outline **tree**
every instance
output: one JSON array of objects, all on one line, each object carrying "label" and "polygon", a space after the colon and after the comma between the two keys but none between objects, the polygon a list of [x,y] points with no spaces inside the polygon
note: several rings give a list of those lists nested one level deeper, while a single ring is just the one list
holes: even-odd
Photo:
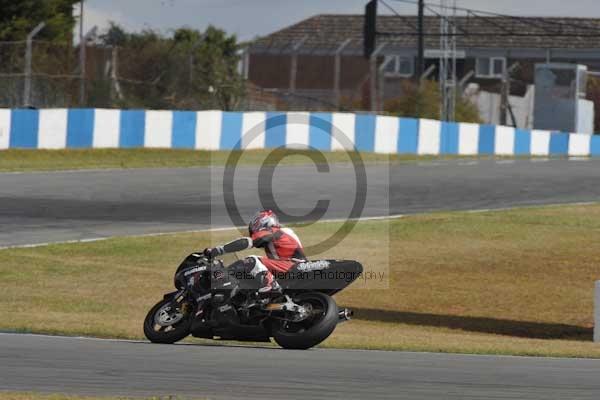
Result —
[{"label": "tree", "polygon": [[106,33],[100,36],[101,42],[106,45],[119,47],[119,75],[125,95],[120,106],[127,107],[162,108],[195,109],[217,108],[228,110],[235,108],[244,93],[243,81],[237,70],[239,60],[238,51],[239,46],[234,35],[228,35],[223,31],[211,26],[203,32],[186,27],[175,30],[170,37],[153,30],[130,33],[112,22]]},{"label": "tree", "polygon": [[35,28],[40,22],[45,22],[46,26],[39,34],[38,38],[55,41],[68,42],[72,41],[73,31],[76,21],[73,15],[73,5],[80,2],[78,0],[0,0],[0,37],[0,41],[16,41],[25,40],[29,32]]},{"label": "tree", "polygon": [[243,81],[237,70],[239,59],[238,51],[239,47],[235,35],[228,36],[223,30],[210,26],[203,33],[187,28],[182,28],[175,31],[174,38],[176,45],[184,47],[190,54],[190,69],[192,73],[190,77],[191,88],[195,91],[194,95],[198,100],[209,103],[224,110],[229,110],[235,107],[236,103],[243,95]]},{"label": "tree", "polygon": [[105,33],[99,36],[101,40],[105,45],[112,46],[124,46],[129,39],[128,33],[119,25],[112,21],[109,22],[109,27]]},{"label": "tree", "polygon": [[[419,114],[421,118],[440,119],[440,110],[441,96],[438,83],[434,81],[424,81],[420,90],[415,83],[411,82],[404,83],[402,89],[403,95],[399,98],[386,101],[384,105],[384,110],[386,113],[400,116],[413,117],[417,117],[417,102],[420,105]],[[457,94],[456,102],[455,115],[456,122],[480,122],[480,117],[477,107],[468,100]]]}]

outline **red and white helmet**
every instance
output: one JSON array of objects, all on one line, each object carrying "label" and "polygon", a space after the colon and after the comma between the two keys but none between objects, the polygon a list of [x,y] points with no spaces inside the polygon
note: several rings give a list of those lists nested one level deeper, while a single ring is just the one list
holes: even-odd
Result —
[{"label": "red and white helmet", "polygon": [[250,236],[254,233],[259,231],[264,230],[275,227],[280,227],[279,219],[275,213],[271,210],[263,210],[256,213],[251,220],[248,227]]}]

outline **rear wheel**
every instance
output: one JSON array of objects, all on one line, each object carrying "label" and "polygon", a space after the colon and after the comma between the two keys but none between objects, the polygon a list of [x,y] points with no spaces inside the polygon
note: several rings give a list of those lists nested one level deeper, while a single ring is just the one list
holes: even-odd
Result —
[{"label": "rear wheel", "polygon": [[166,299],[157,303],[148,313],[144,321],[144,333],[147,339],[154,343],[160,343],[169,344],[174,343],[184,338],[190,334],[191,320],[190,314],[183,309],[184,307],[176,302],[172,299]]},{"label": "rear wheel", "polygon": [[338,309],[336,303],[330,296],[317,292],[313,292],[300,295],[295,298],[294,302],[302,306],[308,311],[309,315],[307,318],[297,322],[285,321],[276,321],[273,325],[271,333],[275,341],[282,347],[288,349],[308,349],[320,343],[330,336],[334,330],[338,322]]}]

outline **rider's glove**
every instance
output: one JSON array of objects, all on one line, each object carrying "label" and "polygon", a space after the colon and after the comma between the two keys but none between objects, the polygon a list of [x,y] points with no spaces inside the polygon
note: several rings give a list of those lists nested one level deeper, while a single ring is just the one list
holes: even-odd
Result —
[{"label": "rider's glove", "polygon": [[217,247],[213,248],[207,248],[203,250],[203,254],[207,257],[210,258],[214,258],[219,255],[222,255],[224,252],[222,245]]}]

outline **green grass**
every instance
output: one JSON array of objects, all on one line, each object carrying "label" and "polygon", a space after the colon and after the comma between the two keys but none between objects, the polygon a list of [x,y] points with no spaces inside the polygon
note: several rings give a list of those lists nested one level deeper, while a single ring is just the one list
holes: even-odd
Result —
[{"label": "green grass", "polygon": [[[252,165],[271,164],[275,163],[273,156],[279,158],[283,157],[281,164],[292,165],[313,163],[309,157],[315,152],[290,150],[246,150],[242,152],[188,150],[180,149],[84,149],[54,150],[26,150],[12,149],[0,151],[0,172],[65,170],[84,169],[127,168],[200,167],[213,165],[218,166],[225,165],[231,155],[240,156],[239,162],[243,165]],[[419,160],[459,158],[456,156],[441,156],[391,155],[371,153],[361,153],[360,157],[366,163],[408,162]],[[350,157],[348,153],[342,152],[323,152],[324,159],[319,161],[325,161],[329,163],[342,162],[350,162]],[[358,153],[351,153],[354,158]]]},{"label": "green grass", "polygon": [[[323,346],[330,347],[580,357],[600,357],[600,348],[592,342],[594,281],[600,277],[600,205],[533,208],[481,213],[434,213],[391,220],[361,222],[343,242],[325,253],[327,257],[357,259],[364,263],[366,271],[384,273],[384,281],[357,282],[336,297],[338,304],[356,309],[356,319],[339,327]],[[36,248],[4,249],[0,254],[0,330],[11,331],[124,338],[142,338],[142,321],[148,309],[166,292],[171,290],[173,271],[181,259],[191,251],[231,239],[237,232],[223,231],[210,233],[180,234],[151,237],[114,238],[105,241],[75,244],[59,244]],[[335,223],[321,223],[296,229],[307,245],[318,243],[340,227]]]}]

